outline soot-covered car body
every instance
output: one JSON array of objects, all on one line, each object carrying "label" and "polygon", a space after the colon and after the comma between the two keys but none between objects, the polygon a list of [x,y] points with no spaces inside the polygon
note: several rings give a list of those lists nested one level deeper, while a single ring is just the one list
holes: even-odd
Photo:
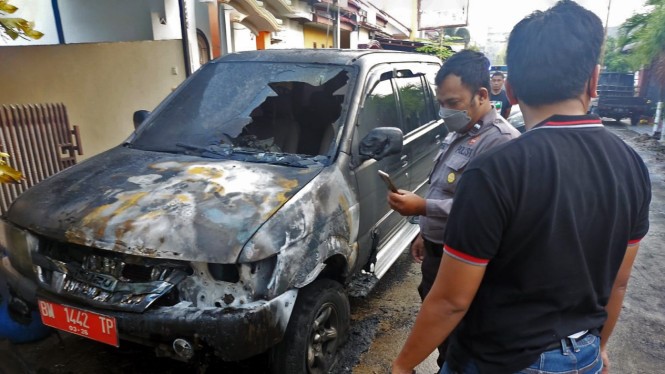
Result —
[{"label": "soot-covered car body", "polygon": [[[125,143],[66,170],[31,188],[16,200],[1,222],[0,243],[7,254],[0,263],[0,272],[11,287],[13,312],[26,314],[38,307],[46,324],[116,346],[124,339],[155,346],[160,354],[186,360],[209,350],[225,360],[241,360],[275,347],[285,357],[298,352],[305,360],[291,366],[275,354],[275,370],[316,371],[329,366],[348,324],[347,290],[362,294],[381,277],[417,232],[418,227],[391,211],[385,202],[386,189],[376,172],[381,169],[390,173],[398,187],[423,193],[431,163],[443,136],[432,87],[439,62],[432,57],[405,53],[361,51],[253,51],[229,55],[208,64],[182,84],[137,129]],[[289,330],[312,329],[308,339],[293,338]]]}]

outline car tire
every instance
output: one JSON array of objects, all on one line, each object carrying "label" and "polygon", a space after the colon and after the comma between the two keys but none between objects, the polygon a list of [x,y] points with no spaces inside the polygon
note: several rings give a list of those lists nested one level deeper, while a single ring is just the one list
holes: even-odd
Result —
[{"label": "car tire", "polygon": [[328,373],[335,362],[338,349],[346,339],[350,318],[350,308],[348,298],[345,291],[339,283],[328,279],[322,279],[316,281],[300,290],[283,339],[271,352],[271,368],[273,373],[313,374]]}]

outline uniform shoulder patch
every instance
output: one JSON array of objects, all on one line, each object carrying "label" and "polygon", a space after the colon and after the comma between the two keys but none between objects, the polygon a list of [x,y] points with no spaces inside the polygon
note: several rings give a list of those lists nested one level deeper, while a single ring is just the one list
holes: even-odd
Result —
[{"label": "uniform shoulder patch", "polygon": [[495,127],[499,130],[501,134],[508,135],[512,135],[516,133],[519,133],[513,126],[504,119],[501,117],[497,118],[493,121],[494,128]]}]

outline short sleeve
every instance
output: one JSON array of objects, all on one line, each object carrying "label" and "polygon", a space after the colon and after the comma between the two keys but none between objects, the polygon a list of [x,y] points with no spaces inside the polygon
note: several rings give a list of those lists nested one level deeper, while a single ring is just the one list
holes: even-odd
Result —
[{"label": "short sleeve", "polygon": [[460,181],[449,218],[444,236],[444,249],[448,255],[470,264],[484,266],[497,254],[509,214],[508,201],[490,179],[481,170],[473,168],[466,171]]},{"label": "short sleeve", "polygon": [[645,237],[649,228],[649,207],[651,200],[651,186],[648,171],[642,163],[642,165],[644,180],[644,187],[645,195],[642,203],[640,207],[634,224],[631,230],[630,237],[628,245],[631,245],[639,243],[641,239]]}]

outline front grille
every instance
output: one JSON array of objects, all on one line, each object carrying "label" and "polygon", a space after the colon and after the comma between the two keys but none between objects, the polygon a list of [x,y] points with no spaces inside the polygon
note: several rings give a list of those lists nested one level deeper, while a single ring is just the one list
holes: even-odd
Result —
[{"label": "front grille", "polygon": [[67,297],[84,300],[90,304],[119,310],[142,311],[158,299],[163,298],[160,303],[177,303],[174,286],[187,276],[192,274],[192,268],[186,263],[177,261],[153,259],[101,250],[94,248],[42,239],[39,254],[36,255],[35,270],[39,280],[45,288]]}]

